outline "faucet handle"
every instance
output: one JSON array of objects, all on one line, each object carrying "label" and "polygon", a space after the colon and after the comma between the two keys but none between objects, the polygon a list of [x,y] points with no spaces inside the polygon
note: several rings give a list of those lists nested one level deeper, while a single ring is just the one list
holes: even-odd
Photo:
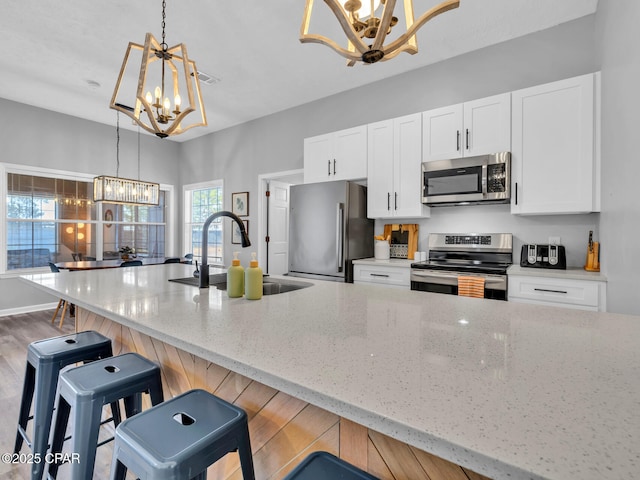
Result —
[{"label": "faucet handle", "polygon": [[195,270],[193,273],[193,276],[197,278],[200,276],[200,271],[198,267],[198,262],[199,261],[195,260],[196,269]]}]

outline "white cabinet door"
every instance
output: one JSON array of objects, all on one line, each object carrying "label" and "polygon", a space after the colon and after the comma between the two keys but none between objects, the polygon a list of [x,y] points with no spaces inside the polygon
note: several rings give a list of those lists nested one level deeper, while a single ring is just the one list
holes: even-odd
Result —
[{"label": "white cabinet door", "polygon": [[422,172],[421,168],[422,156],[422,142],[421,113],[398,118],[394,120],[394,169],[393,173],[394,185],[394,196],[393,200],[394,216],[401,217],[416,217],[429,215],[428,208],[422,202]]},{"label": "white cabinet door", "polygon": [[512,192],[511,213],[526,214],[582,213],[595,211],[596,191],[599,186],[599,172],[595,172],[594,139],[595,126],[594,117],[594,74],[582,76],[512,92],[513,109]]},{"label": "white cabinet door", "polygon": [[429,209],[421,203],[421,114],[415,114],[394,119],[370,124],[368,128],[368,208],[367,213],[369,218],[408,217],[420,217],[429,215]]},{"label": "white cabinet door", "polygon": [[304,183],[312,183],[329,180],[331,172],[330,167],[333,154],[333,139],[331,134],[318,136],[304,139]]},{"label": "white cabinet door", "polygon": [[424,160],[429,161],[447,159],[461,157],[463,154],[462,141],[463,115],[463,104],[458,104],[423,112],[423,152]]},{"label": "white cabinet door", "polygon": [[304,139],[304,183],[310,183],[338,180],[350,180],[366,178],[367,174],[367,125]]},{"label": "white cabinet door", "polygon": [[424,161],[430,161],[480,155],[511,150],[511,93],[506,93],[464,103],[423,112],[423,151]]},{"label": "white cabinet door", "polygon": [[336,132],[334,133],[334,161],[332,168],[333,180],[347,180],[362,179],[367,177],[367,125],[357,127]]},{"label": "white cabinet door", "polygon": [[392,208],[391,199],[394,187],[393,181],[394,165],[393,120],[387,120],[368,125],[368,148],[367,203],[367,217],[372,218],[383,218],[392,216]]},{"label": "white cabinet door", "polygon": [[510,151],[511,147],[511,94],[507,93],[464,103],[464,133],[463,137],[464,151],[464,156],[473,156],[506,151]]}]

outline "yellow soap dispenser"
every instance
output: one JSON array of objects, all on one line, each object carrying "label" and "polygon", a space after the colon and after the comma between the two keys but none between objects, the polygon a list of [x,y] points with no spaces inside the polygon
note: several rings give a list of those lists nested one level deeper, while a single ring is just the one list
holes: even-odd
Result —
[{"label": "yellow soap dispenser", "polygon": [[261,299],[263,292],[263,273],[261,268],[259,267],[255,251],[251,255],[252,257],[249,268],[245,269],[245,298],[251,300]]},{"label": "yellow soap dispenser", "polygon": [[235,298],[242,297],[244,293],[245,272],[243,267],[242,267],[238,258],[238,253],[237,251],[233,253],[234,257],[232,261],[232,266],[227,271],[227,293],[230,298]]}]

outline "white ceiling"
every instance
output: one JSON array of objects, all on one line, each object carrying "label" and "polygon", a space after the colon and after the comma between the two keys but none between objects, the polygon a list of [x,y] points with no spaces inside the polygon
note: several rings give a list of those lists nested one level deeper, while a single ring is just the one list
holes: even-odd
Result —
[{"label": "white ceiling", "polygon": [[[369,66],[346,67],[344,59],[325,46],[314,44],[301,44],[298,39],[305,2],[301,0],[168,0],[166,12],[166,39],[169,46],[185,43],[199,70],[220,79],[217,84],[201,86],[209,127],[195,128],[170,140],[184,141],[474,50],[566,22],[595,12],[598,0],[461,0],[460,7],[431,20],[418,33],[419,52],[415,55],[401,54],[394,59]],[[161,0],[112,0],[108,1],[74,0],[0,0],[3,5],[0,23],[3,51],[0,57],[0,97],[109,125],[115,125],[116,114],[109,104],[128,41],[143,44],[146,31],[161,37]],[[311,32],[324,34],[345,45],[334,18],[322,0],[316,0]],[[416,16],[440,2],[436,0],[415,0]],[[90,89],[88,81],[98,82],[101,87]],[[122,128],[136,128],[123,121]]]}]

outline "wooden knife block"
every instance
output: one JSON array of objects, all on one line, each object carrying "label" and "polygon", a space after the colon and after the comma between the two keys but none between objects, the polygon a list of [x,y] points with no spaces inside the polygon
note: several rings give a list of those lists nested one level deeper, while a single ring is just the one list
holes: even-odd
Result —
[{"label": "wooden knife block", "polygon": [[394,231],[404,232],[408,232],[407,259],[414,260],[414,255],[417,249],[418,241],[418,224],[384,224],[384,238],[391,237]]},{"label": "wooden knife block", "polygon": [[592,247],[587,249],[586,262],[584,268],[587,272],[588,271],[600,272],[599,253],[599,242],[593,242]]}]

